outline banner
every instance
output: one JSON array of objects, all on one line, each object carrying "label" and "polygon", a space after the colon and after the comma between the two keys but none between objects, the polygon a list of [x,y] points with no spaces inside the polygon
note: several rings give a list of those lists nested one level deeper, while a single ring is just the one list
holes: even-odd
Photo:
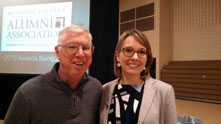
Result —
[{"label": "banner", "polygon": [[31,5],[15,6],[11,6],[3,7],[2,30],[1,51],[27,51],[38,52],[36,51],[43,52],[54,52],[54,48],[57,43],[58,35],[59,31],[65,27],[71,24],[72,2],[64,2],[62,3],[55,3],[41,4]]}]

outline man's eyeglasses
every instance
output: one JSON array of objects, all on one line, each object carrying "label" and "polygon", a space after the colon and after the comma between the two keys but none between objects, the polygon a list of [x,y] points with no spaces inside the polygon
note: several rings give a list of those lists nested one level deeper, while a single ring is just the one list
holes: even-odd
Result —
[{"label": "man's eyeglasses", "polygon": [[147,51],[144,49],[142,49],[135,51],[133,48],[127,47],[125,48],[121,48],[120,51],[122,51],[124,55],[128,57],[132,57],[134,54],[136,52],[138,57],[141,58],[143,58],[147,56]]},{"label": "man's eyeglasses", "polygon": [[58,48],[60,46],[65,48],[66,52],[70,53],[74,53],[78,51],[80,46],[81,46],[83,52],[92,52],[92,54],[94,50],[94,46],[90,43],[73,43],[69,44],[63,45],[58,45]]}]

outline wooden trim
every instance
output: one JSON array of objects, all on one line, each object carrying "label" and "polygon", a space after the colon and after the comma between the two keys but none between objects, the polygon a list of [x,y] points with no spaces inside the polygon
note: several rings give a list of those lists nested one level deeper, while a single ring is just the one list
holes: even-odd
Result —
[{"label": "wooden trim", "polygon": [[164,69],[207,69],[212,70],[216,69],[221,70],[221,65],[212,65],[214,64],[208,65],[199,65],[201,64],[197,65],[190,65],[184,64],[186,65],[166,65],[165,64]]},{"label": "wooden trim", "polygon": [[194,88],[180,87],[174,87],[175,91],[178,92],[183,92],[192,93],[196,93],[204,95],[204,94],[211,95],[216,95],[221,97],[221,90],[216,90],[204,89]]},{"label": "wooden trim", "polygon": [[163,77],[160,79],[166,82],[179,82],[186,83],[190,83],[203,84],[201,85],[206,84],[219,84],[220,85],[221,84],[221,80],[211,80],[197,79],[190,79],[176,78],[167,78]]},{"label": "wooden trim", "polygon": [[195,93],[180,92],[176,92],[175,95],[179,97],[186,97],[191,98],[202,99],[213,100],[217,101],[221,101],[221,96],[213,95],[212,95],[202,94],[204,95]]},{"label": "wooden trim", "polygon": [[163,69],[162,72],[162,74],[166,73],[179,74],[183,74],[181,73],[187,74],[185,73],[192,74],[219,74],[220,75],[221,74],[221,70],[198,70],[190,69],[192,70],[188,69]]},{"label": "wooden trim", "polygon": [[169,62],[169,64],[164,66],[161,72],[161,80],[170,84],[174,87],[176,97],[183,97],[196,99],[220,101],[221,103],[221,60],[213,60],[215,61],[209,60],[205,60],[207,61],[173,61]]},{"label": "wooden trim", "polygon": [[221,85],[217,85],[205,84],[204,85],[200,84],[188,83],[184,83],[170,82],[166,82],[169,84],[175,87],[179,87],[190,88],[198,88],[203,89],[216,90],[220,90],[221,92]]},{"label": "wooden trim", "polygon": [[216,74],[212,75],[204,74],[170,74],[162,73],[162,78],[182,78],[195,79],[199,79],[210,80],[208,79],[213,80],[217,79],[221,81],[221,75]]},{"label": "wooden trim", "polygon": [[171,61],[167,64],[169,65],[173,64],[172,65],[178,64],[183,65],[189,64],[187,65],[199,65],[197,64],[204,65],[211,65],[212,64],[217,65],[221,65],[221,60],[200,60],[202,61],[198,60],[200,61]]}]

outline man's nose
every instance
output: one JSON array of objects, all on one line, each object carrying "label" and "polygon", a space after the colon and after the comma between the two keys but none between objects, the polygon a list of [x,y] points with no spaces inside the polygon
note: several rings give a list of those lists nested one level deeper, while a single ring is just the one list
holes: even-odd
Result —
[{"label": "man's nose", "polygon": [[84,56],[84,52],[82,48],[83,47],[78,47],[77,52],[76,50],[76,55],[80,56]]}]

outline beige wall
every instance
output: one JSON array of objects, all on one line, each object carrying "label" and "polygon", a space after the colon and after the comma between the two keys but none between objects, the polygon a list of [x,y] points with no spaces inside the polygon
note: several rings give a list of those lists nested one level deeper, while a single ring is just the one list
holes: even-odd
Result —
[{"label": "beige wall", "polygon": [[[149,3],[153,3],[154,1],[154,19],[155,17],[154,22],[154,30],[146,31],[143,32],[148,38],[149,39],[153,54],[154,57],[156,58],[160,57],[159,56],[159,51],[160,53],[159,48],[159,0],[119,0],[119,12],[121,12],[127,10],[144,5],[148,4]],[[157,60],[156,63],[157,63],[156,66],[156,74],[157,72],[156,76],[159,77],[159,63],[158,59],[155,60]],[[119,27],[120,29],[120,24]],[[120,14],[119,15],[120,17]]]},{"label": "beige wall", "polygon": [[159,72],[157,73],[160,77],[160,71],[162,69],[163,65],[167,64],[168,62],[173,60],[173,4],[171,0],[161,0],[160,2],[160,6],[159,11],[160,9],[159,28],[159,32],[160,30],[159,36],[160,40],[159,41],[159,47],[158,52],[159,50],[159,56],[158,58],[159,64],[158,63],[159,66],[158,70]]},{"label": "beige wall", "polygon": [[221,1],[219,0],[174,0],[174,50],[173,54],[174,56],[173,60],[221,60]]},{"label": "beige wall", "polygon": [[[156,0],[119,0],[119,12],[125,11],[130,9],[144,5],[150,3],[152,3]],[[146,31],[144,32],[147,36],[150,41],[150,45],[151,44],[154,56],[155,58],[157,55],[157,48],[156,50],[157,43],[156,43],[158,39],[157,27],[154,28],[157,30]],[[155,24],[156,24],[157,19],[156,21],[155,19]],[[154,17],[157,18],[155,17],[156,15],[155,13]],[[154,25],[157,26],[158,26],[158,25]],[[156,9],[155,10],[156,12]],[[119,15],[120,17],[120,14]],[[120,23],[120,20],[119,21]],[[120,28],[120,25],[119,26]]]},{"label": "beige wall", "polygon": [[221,0],[118,0],[121,2],[119,3],[120,7],[119,8],[120,12],[127,10],[150,3],[154,2],[155,6],[154,21],[154,30],[144,32],[150,41],[154,57],[157,59],[156,64],[156,75],[159,80],[160,76],[160,71],[164,65],[168,63],[168,61],[194,60],[221,60]]},{"label": "beige wall", "polygon": [[[119,0],[119,12],[125,11],[133,8],[141,6],[146,4],[155,2],[157,0]],[[155,22],[155,30],[147,31],[144,32],[147,36],[150,41],[150,45],[151,44],[154,56],[155,58],[157,55],[157,53],[158,51],[156,47],[157,45],[156,41],[157,43],[159,39],[158,36],[159,38],[157,31],[157,30],[159,26],[157,25],[156,24],[159,24],[156,22],[160,19],[155,20]],[[157,7],[155,4],[155,11],[157,10],[156,7]],[[157,14],[155,14],[154,17],[156,18]],[[120,24],[120,21],[119,19],[119,23]],[[119,27],[120,27],[120,25],[119,25]],[[119,28],[119,30],[120,30],[120,28]],[[119,15],[120,17],[120,14]],[[121,31],[118,32],[121,33],[119,32]]]}]

